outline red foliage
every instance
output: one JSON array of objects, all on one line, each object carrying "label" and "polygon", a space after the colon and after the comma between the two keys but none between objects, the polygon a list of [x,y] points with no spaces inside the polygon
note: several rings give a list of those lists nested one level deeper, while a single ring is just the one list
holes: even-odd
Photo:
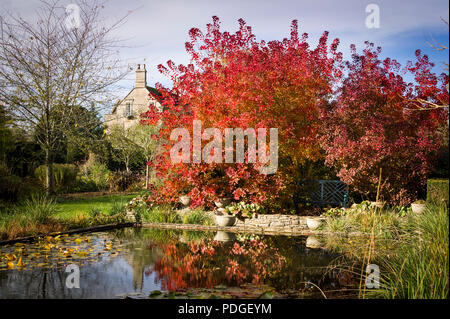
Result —
[{"label": "red foliage", "polygon": [[440,109],[421,111],[407,110],[413,108],[411,101],[420,98],[435,102],[449,99],[448,92],[444,89],[449,80],[447,75],[437,76],[431,72],[432,65],[426,56],[417,51],[417,62],[408,64],[404,72],[409,72],[414,76],[416,84],[406,83],[401,75],[401,65],[396,61],[388,58],[382,61],[378,58],[382,49],[375,49],[372,44],[367,43],[367,47],[360,56],[352,45],[352,61],[346,63],[347,75],[338,91],[337,101],[323,110],[323,123],[320,141],[326,153],[326,163],[339,169],[338,176],[356,190],[374,200],[380,167],[382,170],[382,195],[385,200],[397,204],[408,204],[416,198],[426,182],[426,178],[432,167],[432,163],[441,144],[438,127],[448,121],[448,110]]},{"label": "red foliage", "polygon": [[[192,63],[186,66],[167,61],[167,67],[160,65],[159,70],[171,78],[174,84],[172,89],[156,85],[160,93],[159,99],[164,108],[162,114],[150,109],[144,116],[147,123],[162,123],[160,135],[155,136],[165,147],[155,164],[158,175],[164,179],[164,186],[154,189],[152,200],[158,202],[176,201],[181,190],[188,191],[194,206],[202,205],[211,206],[214,199],[225,196],[249,202],[262,203],[267,206],[280,207],[289,202],[300,178],[298,168],[307,161],[325,158],[325,163],[338,169],[340,178],[355,190],[373,198],[380,168],[383,168],[382,195],[385,200],[399,204],[407,204],[417,197],[424,185],[436,154],[442,143],[438,128],[448,122],[448,109],[420,111],[407,110],[414,107],[410,101],[420,98],[432,102],[448,101],[448,75],[436,76],[431,70],[433,66],[426,55],[416,52],[417,62],[408,64],[403,70],[397,61],[391,59],[379,60],[380,51],[367,42],[367,48],[359,55],[352,45],[352,60],[342,64],[342,54],[337,51],[338,39],[327,45],[328,33],[324,33],[315,49],[308,47],[306,33],[299,37],[297,22],[293,20],[290,37],[279,41],[257,41],[250,28],[241,18],[239,30],[234,34],[221,31],[218,17],[213,17],[213,23],[208,25],[206,34],[198,29],[190,29],[191,41],[185,44]],[[260,163],[218,164],[172,164],[168,153],[176,141],[170,141],[170,134],[174,128],[188,128],[192,138],[193,120],[202,120],[202,128],[228,128],[279,128],[279,166],[276,175],[263,175],[259,173]],[[402,76],[403,71],[414,75],[415,84],[406,83]],[[209,142],[202,140],[202,146]]]},{"label": "red foliage", "polygon": [[[306,41],[308,34],[299,37],[297,22],[292,23],[290,38],[272,42],[257,41],[251,30],[241,18],[239,30],[234,34],[221,31],[218,17],[213,17],[213,23],[207,25],[206,35],[198,29],[191,29],[189,33],[191,41],[186,44],[186,49],[191,58],[192,63],[186,66],[168,61],[167,67],[160,65],[159,70],[173,80],[174,86],[170,89],[157,85],[164,111],[159,114],[151,110],[145,114],[148,123],[163,122],[159,138],[164,144],[164,151],[154,167],[165,180],[164,186],[154,190],[155,196],[152,200],[176,201],[178,189],[188,189],[194,205],[210,205],[217,196],[231,196],[235,199],[259,203],[263,202],[270,203],[291,196],[294,185],[296,167],[304,161],[319,158],[320,150],[316,138],[319,123],[320,110],[332,95],[332,86],[341,75],[339,64],[342,55],[336,51],[339,41],[335,40],[329,45],[327,31],[321,37],[317,48],[311,49]],[[187,128],[192,135],[192,120],[201,120],[203,128],[214,127],[222,130],[226,128],[279,128],[279,167],[277,173],[272,175],[261,175],[258,170],[260,163],[222,164],[171,164],[169,150],[175,142],[169,140],[170,134],[174,128]]]},{"label": "red foliage", "polygon": [[225,243],[212,240],[203,240],[196,243],[183,244],[172,242],[163,245],[164,256],[156,262],[153,269],[146,271],[146,276],[155,273],[157,280],[161,280],[162,289],[174,291],[186,288],[211,288],[224,282],[229,286],[239,286],[246,283],[260,284],[271,275],[281,271],[286,262],[285,257],[281,256],[278,249],[269,246],[261,240],[251,240],[244,242],[234,242],[232,248]]}]

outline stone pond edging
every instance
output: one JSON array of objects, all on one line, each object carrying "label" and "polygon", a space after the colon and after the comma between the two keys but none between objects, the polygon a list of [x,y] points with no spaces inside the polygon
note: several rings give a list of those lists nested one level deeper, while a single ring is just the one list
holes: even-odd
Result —
[{"label": "stone pond edging", "polygon": [[263,229],[268,232],[301,232],[309,230],[306,221],[309,216],[298,216],[275,214],[271,215],[265,214],[255,216],[254,218],[247,218],[243,220],[245,221],[238,220],[235,226],[248,228]]}]

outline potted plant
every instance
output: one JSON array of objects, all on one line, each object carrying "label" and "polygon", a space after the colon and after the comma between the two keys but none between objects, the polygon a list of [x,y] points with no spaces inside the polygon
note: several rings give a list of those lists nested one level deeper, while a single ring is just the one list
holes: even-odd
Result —
[{"label": "potted plant", "polygon": [[424,200],[417,200],[411,204],[411,208],[413,212],[413,213],[420,214],[425,210],[426,206],[426,201]]},{"label": "potted plant", "polygon": [[190,204],[191,199],[190,196],[185,195],[181,195],[179,198],[180,203],[187,208]]},{"label": "potted plant", "polygon": [[226,207],[225,210],[226,213],[231,215],[235,215],[238,219],[242,220],[246,218],[250,218],[256,216],[256,214],[260,213],[264,210],[263,209],[259,204],[251,203],[249,204],[244,202],[240,202],[238,203],[234,203]]},{"label": "potted plant", "polygon": [[234,226],[234,225],[236,222],[236,215],[233,214],[225,209],[221,209],[215,216],[215,221],[217,226],[225,227],[228,226]]},{"label": "potted plant", "polygon": [[216,206],[216,207],[220,208],[224,208],[230,204],[231,202],[231,198],[227,197],[223,197],[216,200],[214,202]]},{"label": "potted plant", "polygon": [[191,201],[191,197],[188,195],[190,191],[190,189],[186,186],[182,187],[181,188],[179,191],[179,201],[184,207],[188,207],[189,206]]}]

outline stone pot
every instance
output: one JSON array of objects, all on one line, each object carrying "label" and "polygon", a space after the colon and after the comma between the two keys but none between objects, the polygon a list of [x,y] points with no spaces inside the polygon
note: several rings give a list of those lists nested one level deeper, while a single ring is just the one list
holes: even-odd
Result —
[{"label": "stone pot", "polygon": [[310,230],[315,230],[319,228],[322,224],[324,220],[324,218],[318,217],[308,217],[306,220],[307,225]]},{"label": "stone pot", "polygon": [[377,201],[379,202],[373,201],[372,200],[371,205],[376,207],[380,209],[383,209],[384,205],[385,207],[385,202]]},{"label": "stone pot", "polygon": [[231,232],[219,231],[218,230],[214,238],[215,241],[226,242],[232,241],[236,240],[236,234]]},{"label": "stone pot", "polygon": [[418,214],[422,214],[424,211],[426,207],[426,204],[418,203],[413,203],[411,204],[412,212]]},{"label": "stone pot", "polygon": [[224,215],[215,215],[215,221],[216,225],[221,227],[232,226],[236,223],[236,216]]},{"label": "stone pot", "polygon": [[189,206],[190,204],[191,199],[190,196],[189,196],[183,195],[185,196],[180,196],[179,199],[182,205],[185,206]]},{"label": "stone pot", "polygon": [[217,207],[220,208],[224,208],[230,204],[231,202],[231,198],[221,198],[214,202]]}]

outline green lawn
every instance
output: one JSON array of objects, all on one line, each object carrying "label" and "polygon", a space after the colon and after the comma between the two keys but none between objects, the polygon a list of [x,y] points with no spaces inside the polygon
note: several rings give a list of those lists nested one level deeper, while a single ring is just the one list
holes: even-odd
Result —
[{"label": "green lawn", "polygon": [[91,197],[66,198],[62,199],[58,199],[57,204],[58,212],[55,217],[62,219],[70,219],[78,215],[84,215],[87,217],[90,210],[94,208],[99,209],[104,212],[106,212],[110,210],[115,202],[119,204],[125,204],[137,195],[133,194],[129,195],[119,194],[112,194],[110,195],[106,195]]}]

